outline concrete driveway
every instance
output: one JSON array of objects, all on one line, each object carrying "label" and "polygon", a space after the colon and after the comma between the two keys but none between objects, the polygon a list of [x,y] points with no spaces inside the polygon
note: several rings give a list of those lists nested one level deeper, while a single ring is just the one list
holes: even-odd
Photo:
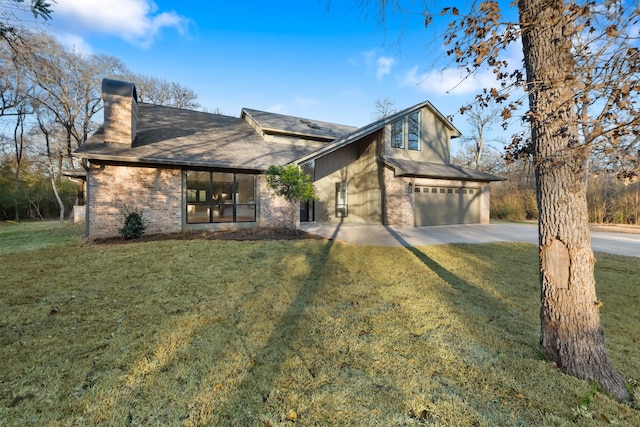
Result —
[{"label": "concrete driveway", "polygon": [[[339,223],[322,224],[312,223],[302,223],[299,229],[330,239],[365,245],[406,246],[432,245],[454,243],[483,243],[505,241],[538,244],[537,225],[533,224],[519,224],[501,223],[484,225],[480,224],[400,228],[377,225],[366,225]],[[640,234],[635,234],[608,232],[591,232],[592,249],[597,252],[604,252],[613,254],[640,257]]]}]

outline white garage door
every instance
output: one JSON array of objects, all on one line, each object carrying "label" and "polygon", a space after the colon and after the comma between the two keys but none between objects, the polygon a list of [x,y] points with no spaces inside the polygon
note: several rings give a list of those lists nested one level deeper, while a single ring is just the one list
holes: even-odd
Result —
[{"label": "white garage door", "polygon": [[442,187],[415,186],[415,226],[443,225],[452,224],[468,224],[480,222],[480,189],[476,188]]}]

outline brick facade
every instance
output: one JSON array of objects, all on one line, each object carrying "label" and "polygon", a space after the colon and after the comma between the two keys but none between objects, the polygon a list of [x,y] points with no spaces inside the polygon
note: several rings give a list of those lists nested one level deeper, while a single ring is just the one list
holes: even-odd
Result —
[{"label": "brick facade", "polygon": [[182,231],[182,175],[180,170],[142,167],[107,165],[92,165],[89,171],[88,184],[89,197],[87,207],[89,211],[89,233],[91,237],[112,236],[118,235],[118,229],[124,225],[124,212],[126,208],[141,211],[147,224],[146,233],[166,233]]},{"label": "brick facade", "polygon": [[402,177],[396,177],[393,170],[385,167],[383,172],[384,180],[384,201],[385,205],[384,214],[384,224],[396,227],[413,227],[415,222],[414,196],[409,184],[413,184],[413,179]]}]

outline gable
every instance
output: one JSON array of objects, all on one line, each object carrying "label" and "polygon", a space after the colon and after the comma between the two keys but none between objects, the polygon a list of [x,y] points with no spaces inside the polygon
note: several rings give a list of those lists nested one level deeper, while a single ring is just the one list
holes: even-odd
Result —
[{"label": "gable", "polygon": [[461,136],[461,133],[428,101],[421,103],[379,120],[363,127],[357,129],[341,138],[336,140],[321,147],[308,155],[296,160],[296,164],[303,164],[312,161],[368,136],[382,129],[388,129],[392,123],[402,119],[413,112],[422,110],[427,111],[429,115],[433,116],[433,122],[439,125],[442,129],[446,129],[446,135],[449,139]]},{"label": "gable", "polygon": [[293,143],[321,147],[327,143],[343,137],[357,129],[356,127],[349,126],[326,122],[267,112],[245,108],[242,109],[241,118],[247,122],[261,137],[270,142],[276,142]]},{"label": "gable", "polygon": [[450,163],[450,140],[461,134],[437,112],[425,105],[421,108],[415,109],[397,118],[385,127],[384,143],[381,150],[381,154],[386,157],[423,162],[441,163],[446,164]]}]

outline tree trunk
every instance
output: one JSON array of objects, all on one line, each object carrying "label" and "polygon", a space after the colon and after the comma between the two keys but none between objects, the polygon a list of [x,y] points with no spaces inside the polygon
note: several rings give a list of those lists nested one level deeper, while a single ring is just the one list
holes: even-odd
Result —
[{"label": "tree trunk", "polygon": [[291,216],[290,225],[292,230],[297,230],[296,224],[297,216],[297,202],[293,200],[290,200],[291,212]]},{"label": "tree trunk", "polygon": [[519,11],[530,104],[530,119],[534,149],[538,210],[541,295],[541,348],[546,358],[564,372],[585,380],[594,381],[605,391],[621,401],[631,399],[623,377],[613,366],[606,352],[599,316],[600,304],[595,292],[594,259],[590,241],[586,192],[583,177],[584,156],[589,153],[581,149],[578,138],[578,120],[573,93],[575,65],[571,52],[572,27],[564,17],[565,6],[563,0],[519,0]]},{"label": "tree trunk", "polygon": [[17,222],[21,221],[20,220],[18,201],[18,195],[20,188],[19,173],[19,169],[20,163],[16,164],[16,169],[14,175],[14,189],[13,193],[14,211],[14,220]]},{"label": "tree trunk", "polygon": [[53,191],[57,202],[59,207],[59,220],[62,224],[64,221],[65,213],[65,209],[64,204],[61,198],[55,182],[55,178],[52,172],[53,172],[53,168],[51,168],[50,173],[51,171],[51,175],[50,178]]}]

